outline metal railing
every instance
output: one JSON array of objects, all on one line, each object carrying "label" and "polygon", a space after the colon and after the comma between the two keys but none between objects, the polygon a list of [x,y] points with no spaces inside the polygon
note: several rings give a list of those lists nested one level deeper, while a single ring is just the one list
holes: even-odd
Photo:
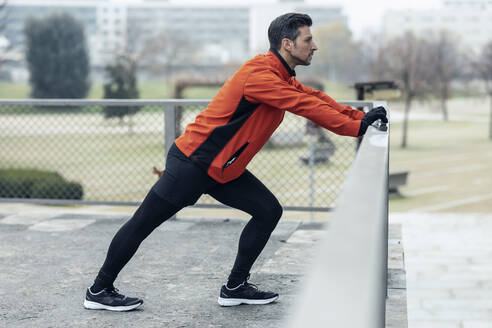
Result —
[{"label": "metal railing", "polygon": [[389,131],[380,131],[370,126],[360,146],[355,160],[348,174],[341,193],[337,201],[337,205],[323,239],[310,266],[302,292],[294,306],[286,326],[292,328],[296,327],[371,328],[385,328],[385,302],[387,294],[388,219],[388,176],[389,154]]},{"label": "metal railing", "polygon": [[[134,205],[139,203],[156,180],[156,176],[152,175],[152,166],[164,167],[166,151],[180,132],[208,105],[209,100],[90,100],[58,99],[46,100],[36,99],[14,100],[0,100],[0,169],[36,169],[57,172],[68,181],[80,184],[83,189],[83,198],[77,200],[62,193],[46,199],[21,198],[13,196],[1,196],[2,186],[0,180],[0,201],[12,201],[63,204],[115,204]],[[284,120],[265,147],[253,160],[248,167],[275,194],[286,209],[309,210],[330,210],[339,192],[347,170],[356,153],[356,138],[338,136],[320,128],[306,126],[306,119],[286,112]],[[196,206],[222,206],[210,197],[204,194]],[[355,107],[373,108],[373,101],[349,101],[342,103]]]}]

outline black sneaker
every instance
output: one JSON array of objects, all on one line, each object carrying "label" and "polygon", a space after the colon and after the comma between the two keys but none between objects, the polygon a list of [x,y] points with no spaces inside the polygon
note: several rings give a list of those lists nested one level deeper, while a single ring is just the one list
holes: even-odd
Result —
[{"label": "black sneaker", "polygon": [[220,295],[218,299],[219,305],[224,306],[234,306],[242,304],[253,304],[260,305],[267,304],[273,302],[278,299],[279,295],[277,293],[261,291],[256,285],[248,283],[246,279],[243,283],[236,287],[231,289],[224,285],[221,288]]},{"label": "black sneaker", "polygon": [[84,307],[87,309],[94,309],[116,311],[129,311],[134,309],[143,304],[143,300],[138,298],[130,298],[125,296],[118,293],[118,289],[114,288],[106,288],[101,291],[97,293],[92,293],[89,287],[87,290],[86,295],[84,302]]}]

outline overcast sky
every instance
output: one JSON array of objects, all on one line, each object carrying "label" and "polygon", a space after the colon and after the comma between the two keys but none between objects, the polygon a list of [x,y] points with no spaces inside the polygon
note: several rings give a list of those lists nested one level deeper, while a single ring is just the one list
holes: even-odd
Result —
[{"label": "overcast sky", "polygon": [[[356,0],[352,1],[344,1],[342,5],[345,13],[348,17],[349,26],[358,37],[362,31],[367,28],[375,29],[379,28],[385,10],[392,9],[402,10],[409,9],[427,9],[440,7],[441,0],[413,0],[409,1],[389,0],[369,0],[367,1]],[[320,1],[307,1],[312,4]]]},{"label": "overcast sky", "polygon": [[[408,1],[394,0],[354,0],[350,1],[330,0],[305,0],[306,3],[312,4],[321,3],[325,4],[327,3],[337,5],[343,8],[349,22],[349,26],[357,38],[366,28],[378,29],[383,15],[384,11],[388,9],[406,9],[439,8],[443,0],[412,0]],[[276,0],[229,0],[225,1],[215,0],[209,0],[208,3],[249,4],[255,3],[276,2]],[[199,2],[203,5],[203,1],[191,0],[173,0],[178,3],[190,2],[195,3]]]}]

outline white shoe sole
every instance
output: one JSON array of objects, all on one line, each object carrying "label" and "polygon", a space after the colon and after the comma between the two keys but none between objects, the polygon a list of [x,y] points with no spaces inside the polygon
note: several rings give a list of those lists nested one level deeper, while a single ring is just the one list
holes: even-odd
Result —
[{"label": "white shoe sole", "polygon": [[253,299],[237,299],[225,298],[219,297],[218,300],[219,305],[227,307],[228,306],[236,306],[241,304],[260,305],[268,304],[277,300],[279,296],[275,296],[275,297],[268,299],[255,300]]},{"label": "white shoe sole", "polygon": [[138,307],[144,303],[138,303],[133,305],[125,306],[109,306],[94,302],[86,300],[84,300],[84,308],[88,309],[99,310],[105,310],[123,312],[132,310]]}]

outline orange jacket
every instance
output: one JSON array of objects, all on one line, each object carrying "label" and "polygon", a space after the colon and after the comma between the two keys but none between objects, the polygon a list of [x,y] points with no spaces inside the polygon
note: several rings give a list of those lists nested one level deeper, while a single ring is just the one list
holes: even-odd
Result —
[{"label": "orange jacket", "polygon": [[339,135],[357,136],[364,113],[339,104],[326,94],[303,85],[295,79],[295,73],[275,50],[271,50],[265,55],[258,55],[244,64],[222,87],[205,110],[198,114],[194,122],[188,125],[185,131],[175,142],[178,148],[187,156],[207,171],[209,176],[220,183],[228,182],[240,176],[245,170],[248,163],[267,141],[282,121],[286,110],[305,117]]}]

